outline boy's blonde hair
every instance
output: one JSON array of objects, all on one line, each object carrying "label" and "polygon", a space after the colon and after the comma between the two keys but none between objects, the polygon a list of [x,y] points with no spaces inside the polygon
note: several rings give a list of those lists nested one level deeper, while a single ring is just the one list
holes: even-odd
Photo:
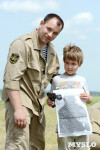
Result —
[{"label": "boy's blonde hair", "polygon": [[68,59],[72,60],[77,61],[79,66],[81,66],[81,65],[83,62],[83,54],[82,50],[78,47],[74,45],[70,44],[66,45],[63,49],[63,61],[65,62],[66,59]]}]

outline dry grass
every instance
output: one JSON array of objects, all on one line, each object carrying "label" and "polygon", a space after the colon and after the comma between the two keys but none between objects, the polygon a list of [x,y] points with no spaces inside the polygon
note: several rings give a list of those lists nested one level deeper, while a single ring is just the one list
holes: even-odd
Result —
[{"label": "dry grass", "polygon": [[4,103],[2,102],[0,102],[0,150],[4,150],[5,134],[5,114]]},{"label": "dry grass", "polygon": [[57,120],[56,119],[56,112],[55,108],[52,108],[48,106],[45,106],[45,110],[46,120],[46,148],[44,149],[49,150],[57,150],[57,137],[56,132],[55,134]]},{"label": "dry grass", "polygon": [[[55,132],[56,128],[56,123],[57,121],[56,116],[56,112],[55,108],[52,108],[46,105],[45,107],[46,123],[46,148],[44,149],[49,150],[57,150],[57,137]],[[5,119],[4,114],[5,116],[4,102],[0,101],[0,150],[4,150],[5,134]],[[96,96],[98,97],[93,97],[93,101],[92,104],[88,105],[89,106],[90,106],[99,101],[100,101],[100,96]]]},{"label": "dry grass", "polygon": [[[49,150],[57,150],[57,142],[55,130],[56,128],[56,113],[55,109],[52,108],[46,105],[45,107],[46,121],[46,148],[44,149]],[[5,113],[4,102],[0,101],[0,150],[4,150],[5,140],[6,135],[5,130]]]}]

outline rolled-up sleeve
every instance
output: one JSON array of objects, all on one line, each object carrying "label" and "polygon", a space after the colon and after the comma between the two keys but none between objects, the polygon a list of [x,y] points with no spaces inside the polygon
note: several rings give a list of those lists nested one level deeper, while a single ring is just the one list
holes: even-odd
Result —
[{"label": "rolled-up sleeve", "polygon": [[16,90],[20,90],[19,81],[23,75],[27,67],[27,58],[28,58],[25,45],[23,41],[19,39],[16,40],[10,45],[9,52],[7,60],[7,62],[4,75],[4,87],[9,89]]}]

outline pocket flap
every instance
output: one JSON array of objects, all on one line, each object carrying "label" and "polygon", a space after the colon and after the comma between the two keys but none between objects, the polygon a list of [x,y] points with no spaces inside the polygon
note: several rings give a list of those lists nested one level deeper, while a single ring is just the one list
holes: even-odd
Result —
[{"label": "pocket flap", "polygon": [[40,70],[39,65],[35,63],[29,62],[28,64],[28,68],[36,70],[40,72]]}]

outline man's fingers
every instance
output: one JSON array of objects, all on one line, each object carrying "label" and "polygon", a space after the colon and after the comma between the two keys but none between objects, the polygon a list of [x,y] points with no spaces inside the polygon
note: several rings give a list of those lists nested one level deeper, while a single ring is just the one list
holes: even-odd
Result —
[{"label": "man's fingers", "polygon": [[25,128],[27,123],[26,120],[22,121],[23,120],[16,120],[15,123],[15,125],[19,127],[20,128]]}]

